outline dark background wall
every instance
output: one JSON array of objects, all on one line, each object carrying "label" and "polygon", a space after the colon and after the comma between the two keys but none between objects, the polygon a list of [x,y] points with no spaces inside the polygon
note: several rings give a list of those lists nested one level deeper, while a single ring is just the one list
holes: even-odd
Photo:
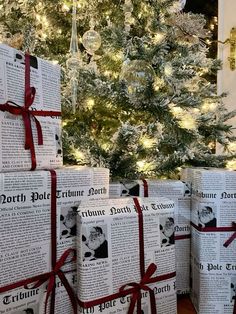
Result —
[{"label": "dark background wall", "polygon": [[[186,12],[190,12],[204,14],[206,18],[207,22],[207,27],[211,30],[212,34],[211,39],[210,37],[210,42],[208,42],[209,50],[209,56],[215,58],[217,57],[217,43],[213,41],[217,41],[218,35],[218,27],[216,17],[218,17],[218,0],[187,0],[186,3],[184,10]],[[214,29],[212,29],[213,27],[214,24]]]}]

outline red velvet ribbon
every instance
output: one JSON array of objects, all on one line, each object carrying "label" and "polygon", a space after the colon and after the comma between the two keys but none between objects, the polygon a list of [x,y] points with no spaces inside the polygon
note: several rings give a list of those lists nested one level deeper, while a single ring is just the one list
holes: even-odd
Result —
[{"label": "red velvet ribbon", "polygon": [[236,223],[234,222],[232,222],[232,226],[233,226],[235,232],[231,235],[229,239],[224,243],[224,247],[228,248],[227,247],[236,239]]},{"label": "red velvet ribbon", "polygon": [[42,129],[40,123],[36,117],[37,116],[61,116],[61,112],[51,111],[40,111],[30,110],[35,98],[36,93],[36,89],[34,87],[30,87],[30,56],[27,52],[25,55],[25,87],[24,106],[22,107],[14,103],[15,102],[8,101],[4,104],[0,104],[0,111],[8,112],[14,115],[21,115],[23,120],[25,132],[25,150],[30,150],[31,156],[31,170],[35,170],[37,165],[36,160],[36,156],[34,143],[32,130],[31,117],[36,126],[37,133],[38,137],[38,145],[43,145],[43,136]]},{"label": "red velvet ribbon", "polygon": [[141,313],[141,290],[147,291],[149,292],[151,308],[151,312],[152,314],[156,314],[156,307],[154,291],[149,287],[147,285],[155,272],[157,268],[157,266],[153,263],[151,264],[150,264],[147,270],[139,283],[132,282],[128,284],[124,285],[120,288],[120,292],[121,292],[125,291],[126,287],[131,287],[133,288],[130,306],[128,312],[128,314],[133,314],[134,312],[135,306],[137,302],[137,314]]},{"label": "red velvet ribbon", "polygon": [[79,305],[84,308],[88,308],[93,307],[102,303],[108,302],[113,300],[119,298],[129,295],[131,295],[131,300],[129,309],[128,314],[134,314],[135,305],[137,304],[137,314],[141,314],[141,290],[149,291],[151,310],[151,314],[157,314],[156,305],[154,291],[146,285],[170,279],[176,276],[176,271],[168,274],[152,277],[158,267],[152,262],[148,267],[146,271],[145,270],[144,247],[143,222],[143,216],[141,207],[137,198],[133,198],[137,211],[138,215],[139,231],[139,247],[140,267],[140,271],[141,279],[140,283],[131,282],[124,285],[119,289],[119,292],[114,294],[91,301],[84,302],[77,300]]},{"label": "red velvet ribbon", "polygon": [[[34,285],[29,287],[28,285],[25,285],[25,288],[30,289],[34,289],[38,288],[46,282],[48,281],[46,296],[45,305],[45,314],[47,313],[48,303],[50,297],[54,293],[55,289],[56,279],[57,275],[61,280],[61,281],[65,288],[70,298],[72,306],[73,306],[74,313],[77,313],[77,301],[73,291],[68,281],[65,276],[65,272],[66,273],[72,272],[70,271],[64,272],[60,269],[69,262],[75,261],[76,259],[76,251],[73,249],[69,249],[65,251],[61,257],[57,262],[54,268],[51,272],[41,275]],[[55,313],[55,300],[51,299],[51,304],[50,313]],[[70,261],[67,261],[68,258],[68,257],[73,254],[72,260],[71,258]],[[53,306],[52,304],[53,301]]]},{"label": "red velvet ribbon", "polygon": [[[191,225],[200,232],[234,232],[230,237],[223,245],[223,246],[227,248],[232,242],[235,238],[236,240],[236,223],[234,222],[232,222],[232,227],[200,227],[196,225],[192,222],[191,221]],[[236,302],[234,302],[233,314],[236,314]]]},{"label": "red velvet ribbon", "polygon": [[[45,314],[46,314],[47,309],[50,296],[51,296],[50,309],[50,314],[55,314],[55,291],[56,287],[55,285],[57,275],[63,284],[69,296],[73,309],[74,314],[77,314],[77,299],[74,292],[64,274],[74,271],[62,271],[61,268],[65,265],[76,260],[76,251],[73,249],[69,249],[65,251],[57,262],[57,230],[56,226],[57,206],[56,196],[57,186],[57,178],[55,170],[49,170],[51,175],[51,263],[52,271],[30,278],[23,280],[17,282],[0,288],[0,293],[1,293],[24,286],[25,288],[29,288],[29,285],[33,284],[29,289],[34,289],[39,287],[43,284],[48,281],[45,304]],[[69,259],[70,255],[72,257]]]},{"label": "red velvet ribbon", "polygon": [[[57,227],[56,223],[57,211],[57,199],[56,195],[57,191],[57,178],[56,171],[51,169],[50,171],[51,177],[51,263],[52,271],[50,277],[48,277],[49,281],[46,297],[45,306],[45,314],[46,314],[47,306],[50,295],[51,297],[50,310],[50,314],[55,314],[55,280],[57,275],[58,275],[65,287],[67,291],[71,301],[73,308],[75,314],[77,313],[77,301],[73,291],[69,284],[65,276],[61,270],[61,268],[65,263],[69,254],[74,250],[67,250],[62,256],[57,263]],[[39,281],[35,284],[41,285],[46,281]],[[72,259],[75,260],[75,253]]]},{"label": "red velvet ribbon", "polygon": [[191,238],[191,234],[187,234],[183,235],[177,235],[174,237],[175,241],[186,239],[190,239]]},{"label": "red velvet ribbon", "polygon": [[190,223],[192,227],[193,227],[200,232],[234,232],[232,231],[236,232],[236,224],[231,227],[201,227],[196,225],[192,222]]},{"label": "red velvet ribbon", "polygon": [[144,197],[148,197],[149,196],[148,185],[147,181],[145,179],[141,180],[143,181],[144,193]]}]

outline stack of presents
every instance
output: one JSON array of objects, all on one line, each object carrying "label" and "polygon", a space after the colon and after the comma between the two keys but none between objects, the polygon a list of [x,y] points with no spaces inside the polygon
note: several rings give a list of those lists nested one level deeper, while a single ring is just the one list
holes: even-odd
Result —
[{"label": "stack of presents", "polygon": [[177,294],[190,294],[198,314],[234,314],[236,283],[236,226],[235,222],[236,198],[236,172],[217,169],[184,169],[181,180],[144,180],[129,182],[109,182],[109,170],[104,168],[74,167],[62,167],[61,133],[60,68],[47,61],[26,54],[1,44],[0,53],[0,241],[0,314],[47,314],[102,313],[177,314]]}]

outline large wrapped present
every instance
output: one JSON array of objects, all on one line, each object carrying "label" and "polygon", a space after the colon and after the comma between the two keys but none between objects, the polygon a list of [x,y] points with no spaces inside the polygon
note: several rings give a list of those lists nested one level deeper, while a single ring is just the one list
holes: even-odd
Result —
[{"label": "large wrapped present", "polygon": [[[174,233],[174,202],[164,198],[121,198],[84,202],[79,205],[77,221],[77,258],[79,313],[103,313],[107,314],[116,313],[136,313],[136,307],[140,313],[176,314],[175,256]],[[162,246],[162,233],[169,237],[169,244]]]},{"label": "large wrapped present", "polygon": [[[45,314],[45,302],[47,294],[47,286],[45,283],[44,285],[30,289],[26,287],[22,287],[2,293],[0,295],[0,313],[23,314]],[[69,314],[73,313],[72,307],[68,293],[65,288],[62,282],[57,278],[55,283],[56,289],[55,301],[53,313],[65,314]],[[74,294],[76,294],[77,280],[76,269],[66,274],[66,278]],[[47,312],[52,313],[48,306]]]},{"label": "large wrapped present", "polygon": [[[175,236],[176,244],[175,242],[176,250],[176,272],[177,276],[176,278],[177,294],[190,293],[190,206],[191,194],[189,186],[184,182],[177,180],[136,180],[138,181],[128,182],[110,183],[110,197],[138,196],[143,197],[165,197],[175,201]],[[163,245],[169,243],[163,235]]]},{"label": "large wrapped present", "polygon": [[60,67],[52,63],[36,57],[22,54],[22,52],[2,44],[0,44],[0,149],[0,172],[19,171],[24,170],[48,168],[57,168],[62,166],[61,120],[60,71]]},{"label": "large wrapped present", "polygon": [[196,169],[189,170],[192,186],[191,235],[191,247],[192,291],[191,295],[195,308],[199,314],[209,314],[213,313],[220,314],[224,313],[229,314],[234,314],[236,284],[236,230],[235,226],[236,216],[236,172],[223,169],[207,168],[201,169]]},{"label": "large wrapped present", "polygon": [[[44,171],[0,173],[0,245],[1,249],[0,258],[0,299],[6,300],[6,295],[17,293],[17,289],[22,289],[26,286],[39,288],[38,290],[45,298],[51,296],[56,280],[60,280],[71,297],[63,271],[69,273],[75,270],[76,265],[74,261],[76,241],[76,211],[81,200],[107,198],[109,186],[109,170],[104,168],[70,167],[63,169]],[[5,309],[0,313],[14,313],[21,308],[21,297],[13,299],[15,303],[0,305],[1,310]],[[55,313],[64,314],[63,308],[59,305],[55,304],[58,309]],[[45,286],[50,288],[45,295]],[[44,314],[41,310],[35,313]],[[45,303],[41,299],[40,306]]]}]

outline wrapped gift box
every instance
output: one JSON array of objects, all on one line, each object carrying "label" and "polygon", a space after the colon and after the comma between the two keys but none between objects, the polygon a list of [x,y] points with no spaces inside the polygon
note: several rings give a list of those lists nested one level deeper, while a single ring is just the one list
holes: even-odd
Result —
[{"label": "wrapped gift box", "polygon": [[[51,271],[51,176],[49,171],[44,171],[40,170],[32,172],[20,172],[0,173],[0,232],[1,236],[0,243],[1,250],[0,257],[0,289],[10,284],[15,283]],[[61,257],[64,252],[70,248],[75,249],[76,222],[76,211],[79,203],[83,200],[108,198],[109,180],[109,170],[104,168],[72,167],[56,170],[57,180],[56,196],[57,208],[56,219],[57,227],[56,231],[57,235],[57,260]],[[72,270],[76,267],[75,263],[69,263],[63,270]],[[16,313],[9,310],[6,313]]]},{"label": "wrapped gift box", "polygon": [[187,178],[192,184],[192,192],[191,229],[192,236],[191,245],[192,292],[191,297],[198,314],[209,314],[213,313],[220,314],[222,313],[233,314],[233,308],[235,300],[236,274],[236,240],[228,241],[235,233],[236,229],[232,224],[236,219],[236,172],[223,169],[209,168],[189,169]]},{"label": "wrapped gift box", "polygon": [[[2,112],[0,107],[0,172],[18,171],[31,169],[31,155],[30,150],[25,150],[25,127],[23,121],[22,115],[15,115],[6,111]],[[52,63],[36,57],[30,56],[30,85],[36,89],[36,96],[30,110],[35,111],[42,111],[61,112],[60,82],[60,67]],[[0,44],[0,106],[9,101],[14,103],[18,106],[24,107],[25,81],[25,57],[22,52],[2,44]],[[36,116],[41,125],[43,136],[43,145],[38,145],[38,141],[36,129],[36,124],[31,116],[31,121],[36,157],[37,169],[50,168],[57,168],[62,166],[61,120],[60,116],[53,116]]]},{"label": "wrapped gift box", "polygon": [[[77,248],[78,296],[80,303],[79,313],[103,313],[107,314],[116,313],[128,313],[128,309],[130,304],[131,295],[127,295],[122,297],[116,297],[108,302],[100,299],[118,293],[121,287],[130,283],[139,283],[141,279],[140,268],[140,241],[139,216],[137,212],[137,206],[132,198],[120,198],[118,199],[113,199],[83,202],[79,206],[77,220]],[[153,276],[172,275],[167,279],[154,282],[147,285],[154,291],[157,311],[160,314],[176,314],[175,254],[174,235],[174,202],[164,198],[138,198],[143,217],[145,272],[152,262],[158,267]],[[149,292],[141,289],[142,299],[141,301],[143,313],[147,314],[151,313],[150,307]],[[84,308],[84,302],[90,302],[98,299],[99,304],[88,308]],[[162,233],[169,237],[169,245],[162,246]]]},{"label": "wrapped gift box", "polygon": [[[6,313],[17,314],[44,314],[44,304],[46,297],[46,286],[45,284],[40,287],[33,289],[26,289],[23,287],[10,291],[0,294],[0,313],[2,314]],[[63,313],[73,314],[72,309],[68,294],[67,294],[66,290],[61,281],[57,278],[56,283],[55,314],[65,314]],[[76,271],[66,274],[67,279],[75,294],[76,293],[77,279]],[[49,308],[48,311],[49,314]]]},{"label": "wrapped gift box", "polygon": [[[177,294],[190,293],[190,207],[191,193],[188,184],[177,180],[136,180],[138,181],[128,182],[110,183],[110,197],[139,196],[143,197],[147,195],[151,197],[167,197],[175,202],[175,216],[176,262],[176,269],[177,275],[176,280],[177,290]],[[163,239],[164,242],[167,239]]]}]

